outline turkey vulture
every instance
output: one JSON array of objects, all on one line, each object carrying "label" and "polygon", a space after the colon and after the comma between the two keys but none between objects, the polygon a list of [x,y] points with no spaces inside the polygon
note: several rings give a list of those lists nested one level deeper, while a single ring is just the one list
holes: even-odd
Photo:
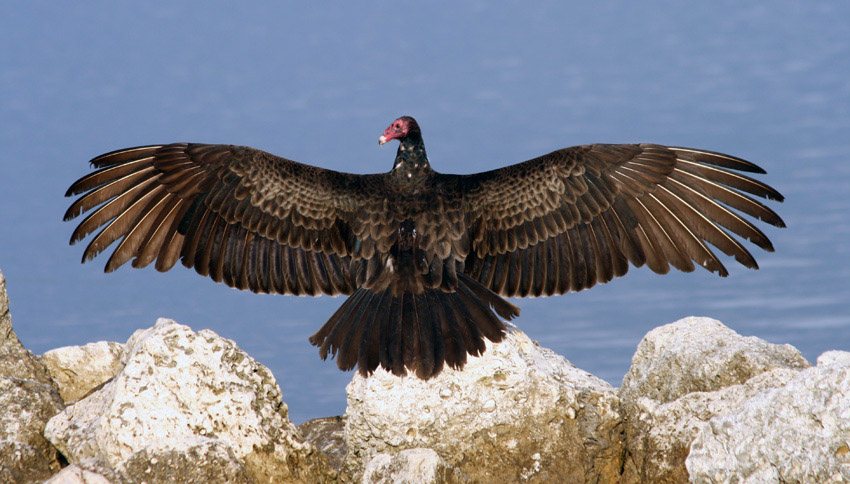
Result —
[{"label": "turkey vulture", "polygon": [[391,172],[365,175],[343,173],[298,163],[250,147],[181,143],[121,149],[92,159],[95,171],[74,182],[65,196],[84,194],[65,212],[66,221],[96,207],[73,232],[71,245],[103,226],[82,254],[84,263],[121,238],[104,269],[109,273],[130,260],[137,269],[155,262],[156,270],[167,271],[178,262],[228,286],[260,293],[351,295],[310,339],[323,357],[336,356],[338,368],[369,375],[379,366],[400,376],[410,371],[427,380],[445,367],[463,368],[468,354],[476,356],[485,351],[485,338],[498,343],[505,335],[504,321],[518,316],[520,310],[502,297],[548,296],[586,289],[627,273],[630,264],[664,274],[672,267],[690,273],[697,264],[724,277],[728,272],[708,244],[750,268],[758,268],[755,259],[732,233],[770,252],[774,249],[765,234],[740,214],[745,214],[781,228],[785,225],[776,213],[750,196],[783,201],[776,189],[737,172],[766,173],[743,159],[709,151],[649,144],[593,144],[562,149],[519,164],[472,175],[441,174],[430,168],[419,125],[408,115],[395,120],[379,139],[380,145],[396,138],[400,143]]}]

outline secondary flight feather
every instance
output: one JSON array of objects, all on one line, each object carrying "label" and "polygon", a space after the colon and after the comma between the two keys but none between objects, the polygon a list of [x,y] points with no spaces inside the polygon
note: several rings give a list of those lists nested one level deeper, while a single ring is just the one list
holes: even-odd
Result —
[{"label": "secondary flight feather", "polygon": [[426,380],[445,367],[463,368],[468,356],[485,352],[484,340],[502,341],[505,331],[504,321],[519,316],[520,310],[503,297],[549,296],[586,289],[626,274],[631,264],[663,274],[674,268],[688,273],[699,266],[723,276],[729,274],[714,252],[714,248],[752,269],[758,266],[742,239],[773,252],[772,243],[751,219],[784,228],[781,218],[758,199],[784,200],[778,191],[746,174],[764,174],[760,167],[736,157],[708,151],[650,144],[597,144],[564,148],[519,164],[472,175],[441,174],[431,168],[418,124],[408,115],[393,121],[378,142],[400,141],[393,167],[388,173],[356,175],[309,166],[249,147],[184,143],[135,147],[104,154],[90,161],[96,170],[73,183],[65,196],[82,195],[67,209],[65,221],[90,211],[72,234],[72,245],[98,230],[83,253],[84,263],[119,240],[106,265],[107,273],[130,261],[137,269],[153,263],[158,271],[169,271],[177,262],[228,286],[260,293],[351,296],[310,339],[323,357],[334,356],[340,369],[370,374],[379,366],[400,376],[409,371]]}]

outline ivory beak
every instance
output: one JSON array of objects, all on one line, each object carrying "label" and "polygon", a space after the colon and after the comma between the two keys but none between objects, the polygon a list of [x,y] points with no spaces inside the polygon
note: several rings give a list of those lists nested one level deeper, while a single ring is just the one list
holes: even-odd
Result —
[{"label": "ivory beak", "polygon": [[381,135],[379,138],[379,146],[381,146],[387,142],[388,140],[385,135]]}]

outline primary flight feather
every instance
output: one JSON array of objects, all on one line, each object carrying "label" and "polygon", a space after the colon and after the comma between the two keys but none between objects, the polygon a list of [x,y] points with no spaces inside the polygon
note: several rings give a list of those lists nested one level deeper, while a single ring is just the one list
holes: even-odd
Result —
[{"label": "primary flight feather", "polygon": [[770,241],[746,216],[783,228],[781,217],[754,197],[782,201],[784,197],[769,186],[741,173],[765,173],[760,167],[736,157],[707,151],[649,144],[588,145],[565,148],[519,164],[472,175],[441,174],[431,168],[417,122],[407,115],[394,121],[379,139],[380,145],[395,139],[400,143],[391,172],[360,176],[309,166],[248,147],[183,143],[146,146],[115,151],[91,160],[96,170],[73,183],[65,196],[82,195],[67,209],[65,221],[91,211],[71,235],[72,245],[100,228],[82,255],[85,262],[120,239],[105,267],[108,273],[131,260],[134,268],[154,263],[157,271],[169,270],[178,262],[229,286],[254,292],[302,295],[351,295],[310,340],[324,358],[335,355],[339,368],[370,374],[379,366],[400,376],[411,370],[420,378],[431,378],[445,367],[463,368],[469,354],[479,356],[485,349],[484,339],[502,341],[506,321],[519,315],[520,310],[502,297],[548,296],[585,289],[626,274],[630,264],[664,274],[672,267],[689,273],[698,265],[724,276],[728,273],[710,245],[752,269],[758,266],[740,239],[746,239],[765,250],[774,251]]}]

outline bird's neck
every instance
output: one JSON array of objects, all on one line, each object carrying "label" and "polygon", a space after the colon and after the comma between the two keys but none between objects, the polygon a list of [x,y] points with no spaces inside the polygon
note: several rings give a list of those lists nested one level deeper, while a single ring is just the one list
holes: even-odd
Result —
[{"label": "bird's neck", "polygon": [[399,146],[392,173],[403,180],[412,180],[428,174],[431,170],[423,142],[421,138],[406,138],[402,140]]}]

